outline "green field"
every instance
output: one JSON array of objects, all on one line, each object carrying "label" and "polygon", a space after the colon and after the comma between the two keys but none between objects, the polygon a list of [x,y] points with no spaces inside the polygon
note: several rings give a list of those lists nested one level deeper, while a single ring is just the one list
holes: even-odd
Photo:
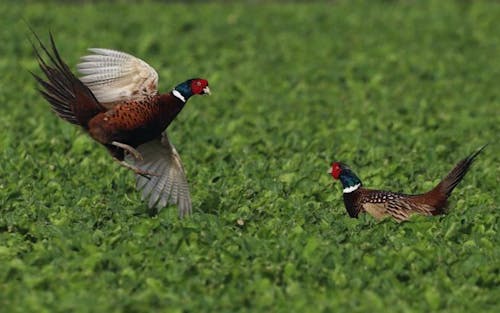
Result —
[{"label": "green field", "polygon": [[[301,3],[249,4],[244,3],[144,4],[16,4],[4,1],[0,8],[0,312],[469,312],[500,312],[500,145],[500,3],[496,1],[407,1],[338,1],[310,4]],[[39,94],[29,71],[40,73],[28,39],[30,33],[23,18],[47,41],[51,29],[63,57],[73,70],[88,47],[104,47],[126,51],[144,59],[159,71],[161,92],[188,78],[200,76],[209,79],[212,97],[194,97],[168,130],[184,162],[192,189],[194,215],[179,221],[176,207],[165,208],[157,215],[151,214],[134,189],[134,174],[114,163],[105,150],[77,128],[57,118]],[[342,187],[325,172],[334,159],[350,164],[368,186],[415,194],[430,189],[461,159],[488,141],[489,145],[451,197],[449,215],[435,218],[415,217],[403,225],[388,220],[378,223],[368,215],[350,220],[342,203]]]}]

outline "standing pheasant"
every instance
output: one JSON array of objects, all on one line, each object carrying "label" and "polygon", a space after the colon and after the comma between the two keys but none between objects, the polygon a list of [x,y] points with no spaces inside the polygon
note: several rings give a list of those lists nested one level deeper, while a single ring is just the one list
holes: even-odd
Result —
[{"label": "standing pheasant", "polygon": [[105,49],[89,49],[93,53],[82,58],[78,68],[83,77],[77,78],[61,58],[55,44],[52,34],[50,34],[51,50],[47,48],[34,33],[39,46],[46,55],[45,59],[33,43],[33,47],[40,67],[46,79],[33,74],[39,84],[39,91],[50,104],[54,112],[63,119],[81,127],[95,140],[105,146],[114,159],[137,174],[137,187],[142,193],[142,200],[148,200],[149,207],[163,208],[167,203],[177,204],[181,218],[190,213],[192,207],[188,184],[179,154],[169,141],[165,130],[180,112],[191,96],[210,94],[207,80],[198,78],[188,80],[178,85],[170,92],[162,94],[158,92],[158,75],[155,70],[142,60],[126,53]]},{"label": "standing pheasant", "polygon": [[351,218],[357,218],[360,212],[366,212],[379,220],[387,216],[392,216],[396,221],[401,222],[407,220],[411,214],[434,215],[444,214],[447,201],[453,190],[464,177],[474,160],[485,147],[484,145],[477,151],[459,162],[447,176],[434,188],[427,193],[416,195],[408,195],[386,191],[367,189],[362,186],[362,182],[348,166],[342,163],[338,162],[333,163],[329,172],[337,181],[339,178],[343,186],[343,197],[345,206],[348,213]]}]

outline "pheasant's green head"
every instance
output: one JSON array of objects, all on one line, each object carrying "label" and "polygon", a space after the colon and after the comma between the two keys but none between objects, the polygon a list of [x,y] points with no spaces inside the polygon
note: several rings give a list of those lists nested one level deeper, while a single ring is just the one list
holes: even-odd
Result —
[{"label": "pheasant's green head", "polygon": [[204,79],[198,78],[193,78],[195,79],[190,79],[176,86],[172,92],[178,98],[184,102],[186,102],[191,96],[196,95],[210,95],[210,90],[208,86],[208,81]]},{"label": "pheasant's green head", "polygon": [[340,180],[344,188],[343,191],[345,193],[349,193],[354,191],[358,189],[362,185],[361,181],[357,176],[346,164],[339,162],[333,162],[331,168],[329,172],[335,180]]}]

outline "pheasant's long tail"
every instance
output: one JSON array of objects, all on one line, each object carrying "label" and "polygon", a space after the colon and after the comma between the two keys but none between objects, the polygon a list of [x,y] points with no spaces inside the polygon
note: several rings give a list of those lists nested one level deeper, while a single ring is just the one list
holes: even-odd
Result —
[{"label": "pheasant's long tail", "polygon": [[87,128],[88,121],[98,113],[105,111],[104,107],[98,102],[88,87],[87,87],[73,74],[61,58],[54,41],[52,34],[50,33],[51,50],[49,50],[41,41],[35,32],[32,31],[36,39],[38,45],[45,55],[47,59],[46,61],[33,41],[32,44],[40,68],[46,76],[46,80],[37,75],[32,73],[39,85],[39,91],[50,104],[54,112],[63,119],[71,123]]},{"label": "pheasant's long tail", "polygon": [[487,145],[487,144],[478,149],[478,150],[459,162],[457,164],[445,178],[437,185],[435,189],[438,190],[448,198],[451,194],[454,189],[460,182],[464,177],[475,159],[483,150]]}]

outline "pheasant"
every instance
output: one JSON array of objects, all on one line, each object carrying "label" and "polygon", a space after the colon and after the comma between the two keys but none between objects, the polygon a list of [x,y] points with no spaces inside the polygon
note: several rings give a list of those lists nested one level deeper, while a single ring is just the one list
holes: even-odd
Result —
[{"label": "pheasant", "polygon": [[169,203],[178,205],[180,218],[191,213],[192,207],[189,189],[184,169],[179,154],[169,140],[165,130],[180,112],[191,96],[211,94],[207,80],[199,78],[190,79],[176,86],[171,92],[160,94],[158,90],[158,73],[144,61],[124,52],[106,49],[94,48],[88,50],[93,54],[82,57],[77,68],[82,77],[77,78],[62,59],[56,47],[54,39],[50,32],[50,49],[45,46],[35,32],[33,33],[39,46],[32,44],[40,68],[47,79],[32,73],[39,85],[39,92],[50,104],[56,115],[69,122],[79,126],[95,140],[104,146],[119,164],[134,171],[136,175],[136,187],[142,194],[142,200],[147,200],[150,208],[160,209]]},{"label": "pheasant", "polygon": [[360,212],[366,212],[378,220],[390,216],[398,222],[406,221],[412,214],[433,215],[437,215],[446,213],[445,208],[448,199],[454,189],[464,177],[474,160],[485,147],[485,145],[472,154],[460,161],[442,181],[435,187],[431,190],[423,194],[411,195],[364,188],[361,181],[358,177],[346,164],[339,162],[333,162],[329,172],[335,180],[340,180],[343,186],[343,197],[346,210],[351,218],[357,218]]}]

